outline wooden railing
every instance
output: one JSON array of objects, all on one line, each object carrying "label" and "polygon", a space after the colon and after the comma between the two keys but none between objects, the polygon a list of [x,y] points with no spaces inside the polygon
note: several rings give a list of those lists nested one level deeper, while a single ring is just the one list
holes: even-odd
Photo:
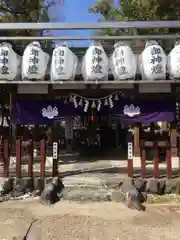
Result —
[{"label": "wooden railing", "polygon": [[[46,150],[46,140],[42,139],[38,142],[33,141],[29,139],[28,143],[22,141],[21,138],[17,138],[16,140],[14,152],[11,151],[11,147],[8,141],[9,140],[2,140],[0,149],[1,149],[0,172],[1,176],[6,177],[14,177],[18,178],[23,177],[29,177],[31,178],[35,175],[39,177],[44,178],[48,176],[56,176],[58,172],[58,160],[52,159],[52,166],[49,166],[49,170],[47,172],[46,169],[46,161],[47,157]],[[33,168],[36,164],[38,166],[38,170]]]},{"label": "wooden railing", "polygon": [[[4,139],[1,141],[0,150],[1,150],[0,155],[0,173],[1,177],[14,177],[18,178],[27,177],[31,178],[36,177],[44,178],[49,177],[56,176],[58,173],[58,159],[53,159],[52,148],[49,155],[51,165],[46,166],[48,155],[47,150],[48,146],[45,139],[41,139],[39,142],[35,141],[29,140],[28,144],[22,141],[21,142],[21,138],[16,138],[16,146],[14,150],[16,152],[12,152],[10,144],[8,140]],[[140,166],[137,168],[134,164],[134,159],[127,160],[127,175],[130,177],[141,176],[139,177],[145,178],[152,177],[157,179],[163,177],[170,179],[174,177],[180,177],[180,169],[179,158],[174,159],[172,156],[170,141],[148,141],[140,140]],[[163,162],[160,158],[160,152],[163,148],[164,152],[164,159]],[[149,160],[148,153],[149,149],[151,152],[151,156]],[[176,161],[176,165],[174,164]]]},{"label": "wooden railing", "polygon": [[[170,142],[168,141],[149,141],[141,140],[140,143],[140,166],[137,170],[133,165],[133,160],[129,159],[128,162],[128,176],[130,177],[137,176],[137,175],[143,178],[153,177],[157,179],[158,178],[164,177],[170,179],[174,177],[178,177],[180,173],[179,155],[176,159],[175,159],[172,156]],[[160,158],[160,150],[164,149],[164,160],[163,162]],[[148,150],[151,151],[152,155],[150,161],[148,158]],[[172,163],[175,160],[176,164]]]}]

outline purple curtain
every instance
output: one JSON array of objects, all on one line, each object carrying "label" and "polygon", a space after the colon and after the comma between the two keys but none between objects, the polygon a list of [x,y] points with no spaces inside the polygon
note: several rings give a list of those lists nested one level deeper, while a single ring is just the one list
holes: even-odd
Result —
[{"label": "purple curtain", "polygon": [[[140,123],[148,123],[162,121],[168,121],[170,122],[175,120],[175,113],[176,103],[175,99],[168,99],[168,98],[160,100],[134,100],[123,98],[113,104],[115,104],[113,108],[107,107],[102,108],[102,115],[115,115],[124,120]],[[60,100],[21,100],[17,101],[13,104],[13,108],[12,115],[13,113],[13,118],[17,124],[52,124],[66,118],[75,116],[83,113],[83,107],[74,108],[73,104],[64,104],[64,101]]]},{"label": "purple curtain", "polygon": [[81,108],[74,108],[73,104],[64,104],[64,101],[60,100],[19,100],[19,101],[14,102],[12,112],[13,118],[17,124],[45,124],[52,124],[55,122],[57,122],[66,118],[74,116],[82,112],[84,110]]},{"label": "purple curtain", "polygon": [[148,123],[162,121],[168,121],[170,122],[175,120],[176,103],[175,99],[167,99],[169,98],[158,100],[153,99],[151,100],[134,100],[123,98],[116,102],[115,101],[115,106],[112,108],[106,108],[106,112],[109,114],[120,116],[118,117],[122,119],[133,122],[142,123]]}]

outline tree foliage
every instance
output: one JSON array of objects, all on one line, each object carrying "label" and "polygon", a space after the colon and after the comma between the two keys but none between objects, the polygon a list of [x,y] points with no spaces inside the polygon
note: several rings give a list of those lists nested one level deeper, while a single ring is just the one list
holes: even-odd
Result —
[{"label": "tree foliage", "polygon": [[[0,0],[0,22],[10,22],[14,23],[21,22],[48,22],[49,20],[47,12],[49,7],[50,7],[55,3],[51,0],[49,0],[45,4],[43,0]],[[8,124],[10,124],[10,117],[8,109],[9,95],[8,91],[4,89],[0,89],[1,90],[0,99],[0,114],[1,118],[0,125],[2,127],[4,123],[4,119],[6,118]],[[0,36],[35,36],[42,35],[44,31],[33,31],[28,29],[26,30],[20,30],[16,29],[18,30],[12,31],[6,30],[0,31]],[[28,43],[28,41],[9,41],[12,45],[14,50],[19,54],[22,55],[25,47]],[[42,41],[42,47],[45,46],[47,51],[51,51],[52,45],[51,41],[47,43]],[[11,123],[14,127],[14,132],[16,129],[15,124],[14,126],[12,121]]]},{"label": "tree foliage", "polygon": [[[14,22],[12,23],[19,22],[37,22],[48,21],[49,19],[47,14],[47,10],[54,2],[43,3],[45,2],[41,0],[0,0],[0,14],[1,12],[0,21],[3,22]],[[29,35],[33,34],[30,30],[24,31]],[[18,35],[20,31],[17,31]]]},{"label": "tree foliage", "polygon": [[[42,0],[0,0],[0,22],[13,22],[11,23],[19,22],[48,22],[49,18],[47,12],[49,7],[51,7],[54,3],[54,1],[52,0],[45,2]],[[35,31],[27,29],[27,30],[6,31],[6,30],[0,32],[1,37],[2,36],[35,36],[42,35],[44,30],[40,31]],[[22,49],[29,42],[25,41],[13,41],[11,43],[18,52],[18,53],[23,52],[18,50]],[[48,47],[52,46],[51,45],[50,43]]]},{"label": "tree foliage", "polygon": [[[100,21],[134,21],[157,20],[180,20],[180,0],[173,0],[169,1],[161,0],[121,0],[119,4],[119,8],[113,8],[113,1],[105,0],[97,0],[96,4],[93,5],[89,10],[90,12],[97,13],[101,13],[101,17]],[[179,33],[179,29],[120,29],[115,30],[109,29],[100,31],[99,35],[100,34],[107,35],[120,35],[149,34],[166,34]],[[167,45],[168,50],[171,45],[172,41],[162,41],[163,45]]]},{"label": "tree foliage", "polygon": [[[114,8],[112,2],[113,1],[103,0],[97,0],[97,3],[92,6],[89,10],[91,12],[97,13],[101,13],[103,18],[99,20],[114,21],[125,21],[132,20],[136,21],[155,20],[179,20],[180,18],[180,0],[173,0],[169,1],[159,0],[121,0],[119,6],[119,8]],[[157,32],[162,31],[159,29],[150,29],[152,30],[138,30],[138,33],[145,33],[148,31],[148,33]],[[163,32],[172,32],[175,30],[171,29],[163,29]],[[176,28],[176,32],[178,31]]]}]

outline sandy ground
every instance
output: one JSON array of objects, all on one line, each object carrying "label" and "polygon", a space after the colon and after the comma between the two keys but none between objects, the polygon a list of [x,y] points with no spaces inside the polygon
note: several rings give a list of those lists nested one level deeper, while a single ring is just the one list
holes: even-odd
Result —
[{"label": "sandy ground", "polygon": [[40,205],[38,201],[32,200],[26,200],[22,201],[0,203],[0,239],[12,240],[13,236],[20,240],[27,230],[32,220],[36,220],[33,225],[27,239],[30,240],[72,240],[103,240],[114,240],[118,239],[123,240],[145,240],[164,239],[171,240],[180,239],[180,206],[174,203],[166,205],[147,205],[147,212],[138,212],[127,209],[123,204],[110,202],[98,203],[79,203],[62,201],[50,207]]}]

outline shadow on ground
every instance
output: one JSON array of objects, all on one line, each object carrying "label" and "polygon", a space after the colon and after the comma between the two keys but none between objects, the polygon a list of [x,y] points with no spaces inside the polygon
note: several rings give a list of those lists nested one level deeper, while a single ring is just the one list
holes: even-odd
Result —
[{"label": "shadow on ground", "polygon": [[[68,171],[61,173],[61,176],[64,177],[86,173],[105,174],[103,173],[112,174],[119,174],[121,178],[121,175],[123,175],[127,174],[127,168],[119,167],[115,167],[111,168],[101,169],[83,170]],[[166,169],[160,169],[159,172],[159,178],[165,178],[166,176]],[[140,177],[141,175],[141,169],[136,168],[133,172],[134,177]],[[146,178],[152,178],[153,176],[153,169],[147,169],[147,173]],[[172,176],[173,178],[177,178],[179,175],[179,170],[177,169],[178,170],[174,170]]]},{"label": "shadow on ground", "polygon": [[[93,169],[84,169],[74,170],[59,172],[59,173],[62,178],[71,176],[87,174],[89,173],[92,177],[93,173],[94,175],[103,174],[109,174],[107,175],[114,174],[119,174],[119,178],[121,179],[121,176],[127,175],[127,168],[123,167],[109,167],[111,168]],[[136,168],[135,170],[134,168],[133,175],[135,177],[141,177],[141,169]],[[160,169],[159,172],[159,178],[166,178],[166,169]],[[153,169],[147,169],[146,179],[147,178],[152,178],[153,176]],[[179,176],[179,171],[178,169],[174,169],[172,174],[172,178],[178,178]],[[52,177],[52,171],[45,171],[45,177]],[[28,172],[24,171],[21,171],[21,177],[28,177]],[[40,177],[40,173],[38,171],[34,171],[33,174],[34,177]],[[9,173],[10,177],[14,177],[15,175],[15,171],[12,171]]]},{"label": "shadow on ground", "polygon": [[109,161],[113,159],[113,161],[117,161],[126,159],[127,158],[127,154],[123,151],[120,149],[86,149],[86,151],[80,151],[80,152],[60,154],[60,160],[61,164],[68,164],[82,162],[87,162],[85,161],[94,162],[103,160]]}]

